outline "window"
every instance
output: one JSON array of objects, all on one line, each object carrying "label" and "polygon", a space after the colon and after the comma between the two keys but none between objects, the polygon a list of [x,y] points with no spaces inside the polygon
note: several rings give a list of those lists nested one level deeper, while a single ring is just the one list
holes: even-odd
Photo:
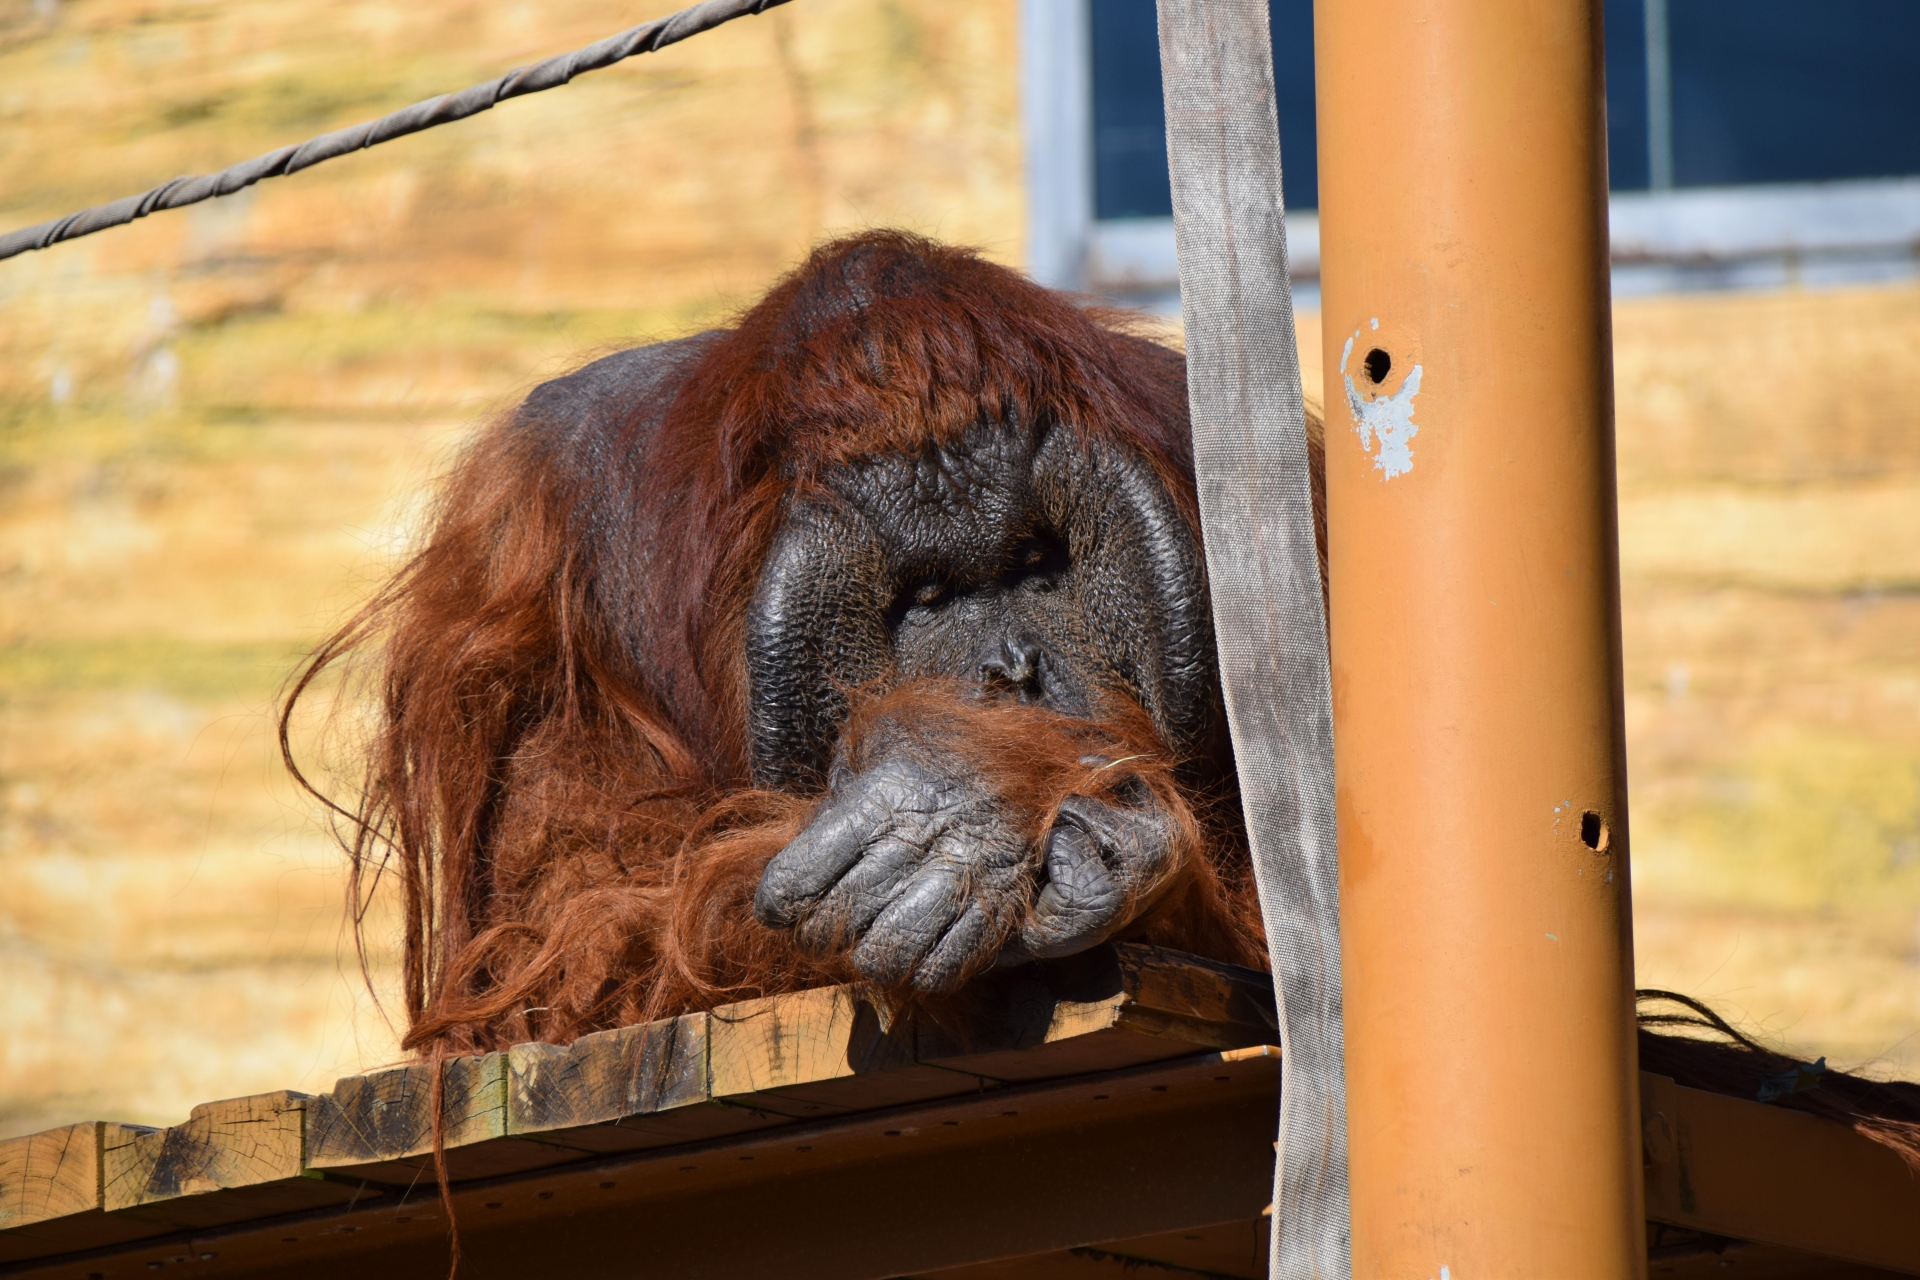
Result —
[{"label": "window", "polygon": [[1920,174],[1920,11],[1912,0],[1611,0],[1605,8],[1610,177],[1613,190],[1813,182]]},{"label": "window", "polygon": [[[1095,218],[1171,217],[1171,208],[1154,0],[1090,0],[1095,200]],[[1317,146],[1315,124],[1311,0],[1269,0],[1275,68],[1276,98],[1282,138],[1287,208],[1305,210],[1317,206]]]},{"label": "window", "polygon": [[[1609,152],[1617,291],[1873,278],[1913,272],[1920,235],[1920,58],[1920,0],[1605,0]],[[1025,0],[1024,63],[1032,220],[1030,266],[1038,279],[1165,304],[1176,286],[1154,0]],[[1318,280],[1318,205],[1311,0],[1270,0],[1292,263],[1306,304]]]}]

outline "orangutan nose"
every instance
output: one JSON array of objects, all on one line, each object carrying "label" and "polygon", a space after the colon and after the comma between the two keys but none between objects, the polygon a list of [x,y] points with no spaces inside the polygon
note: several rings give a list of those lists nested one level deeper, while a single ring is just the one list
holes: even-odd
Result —
[{"label": "orangutan nose", "polygon": [[1043,650],[1037,642],[1026,636],[1015,633],[1003,636],[996,642],[990,642],[977,668],[977,680],[989,691],[1013,694],[1023,703],[1038,703],[1046,696],[1042,683]]}]

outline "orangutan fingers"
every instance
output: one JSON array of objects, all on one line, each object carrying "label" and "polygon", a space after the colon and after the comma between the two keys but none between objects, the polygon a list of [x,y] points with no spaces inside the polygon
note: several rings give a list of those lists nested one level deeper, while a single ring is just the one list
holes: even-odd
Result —
[{"label": "orangutan fingers", "polygon": [[988,960],[1027,906],[1027,845],[990,790],[943,776],[910,759],[893,758],[859,774],[835,777],[835,790],[805,830],[769,863],[755,896],[755,914],[764,924],[791,929],[800,949],[817,955],[848,951],[856,969],[873,982],[910,983],[925,990],[948,990]]},{"label": "orangutan fingers", "polygon": [[846,949],[866,935],[876,919],[922,868],[925,851],[917,844],[889,833],[871,841],[849,871],[802,914],[794,927],[796,940],[805,951],[822,955]]},{"label": "orangutan fingers", "polygon": [[1099,943],[1139,916],[1157,898],[1175,870],[1176,832],[1170,817],[1156,804],[1125,808],[1088,797],[1072,795],[1060,804],[1058,821],[1048,835],[1043,862],[1044,881],[1018,939],[1005,961],[1070,955]]},{"label": "orangutan fingers", "polygon": [[878,816],[876,799],[868,793],[830,796],[799,835],[769,862],[754,895],[753,908],[757,920],[771,927],[791,927],[805,917],[827,892],[867,851]]},{"label": "orangutan fingers", "polygon": [[[768,863],[754,897],[755,918],[772,928],[793,927],[809,917],[852,871],[865,865],[876,851],[882,856],[853,887],[856,895],[869,889],[875,879],[885,880],[891,868],[914,847],[926,848],[944,808],[951,808],[950,787],[907,762],[894,759],[852,779],[850,785],[831,794],[800,834]],[[888,837],[898,835],[897,844],[888,844]]]},{"label": "orangutan fingers", "polygon": [[929,950],[913,972],[912,985],[917,991],[928,994],[942,994],[956,990],[985,965],[997,941],[994,914],[977,898],[968,903],[965,909]]},{"label": "orangutan fingers", "polygon": [[1059,806],[1059,814],[1091,833],[1099,845],[1104,861],[1127,895],[1124,924],[1135,918],[1159,899],[1181,868],[1181,846],[1178,823],[1143,787],[1138,787],[1138,803],[1114,804],[1086,796],[1070,796]]},{"label": "orangutan fingers", "polygon": [[924,871],[905,886],[881,912],[849,958],[868,980],[884,984],[897,984],[912,978],[923,960],[968,908],[966,878],[960,867],[938,866]]},{"label": "orangutan fingers", "polygon": [[1106,861],[1095,837],[1072,821],[1062,821],[1048,834],[1043,863],[1044,882],[1018,938],[1022,958],[1051,958],[1076,952],[1101,940],[1114,925],[1127,898],[1123,887]]},{"label": "orangutan fingers", "polygon": [[855,782],[881,801],[884,815],[861,855],[822,896],[796,932],[803,947],[820,953],[841,950],[867,937],[881,916],[923,875],[937,845],[945,843],[957,822],[964,820],[970,798],[965,790],[902,761],[883,764]]},{"label": "orangutan fingers", "polygon": [[[984,966],[1024,912],[1030,893],[1025,839],[996,808],[983,800],[918,833],[926,843],[914,851],[920,860],[910,877],[868,875],[868,863],[878,860],[872,855],[855,868],[827,896],[817,913],[846,920],[843,938],[860,942],[851,958],[864,977],[883,983],[910,982],[917,989],[928,992],[949,991]],[[846,906],[840,900],[858,893],[863,897],[857,909]]]}]

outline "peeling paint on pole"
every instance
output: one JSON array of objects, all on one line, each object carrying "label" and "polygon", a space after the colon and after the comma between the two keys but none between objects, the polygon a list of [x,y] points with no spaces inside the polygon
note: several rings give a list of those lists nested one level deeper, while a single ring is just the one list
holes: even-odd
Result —
[{"label": "peeling paint on pole", "polygon": [[[1413,420],[1414,400],[1420,389],[1423,366],[1416,363],[1406,376],[1400,389],[1392,395],[1369,398],[1361,393],[1348,366],[1360,330],[1356,330],[1345,342],[1340,367],[1356,433],[1363,447],[1373,456],[1375,468],[1388,480],[1411,471],[1413,463],[1410,441],[1420,430]],[[1376,382],[1385,376],[1385,370],[1375,373],[1371,358],[1367,361],[1369,378]],[[1376,330],[1379,323],[1377,319],[1372,322]]]}]

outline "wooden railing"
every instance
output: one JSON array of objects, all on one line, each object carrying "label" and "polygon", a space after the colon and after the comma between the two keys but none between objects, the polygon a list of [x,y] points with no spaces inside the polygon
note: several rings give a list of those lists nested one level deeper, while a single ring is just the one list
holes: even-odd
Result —
[{"label": "wooden railing", "polygon": [[[959,1009],[889,1018],[854,989],[823,988],[591,1035],[567,1046],[528,1044],[444,1064],[446,1160],[467,1275],[778,1276],[834,1280],[939,1274],[946,1280],[1020,1280],[1105,1274],[1143,1263],[1166,1276],[1261,1277],[1280,1060],[1266,975],[1148,947],[1121,943],[1066,961],[990,975]],[[413,1063],[344,1079],[320,1097],[281,1092],[206,1104],[169,1129],[90,1121],[0,1143],[0,1273],[96,1280],[179,1268],[183,1275],[442,1276],[449,1233],[433,1170],[430,1067]],[[1920,1183],[1895,1154],[1834,1123],[1642,1076],[1652,1276],[1728,1275],[1721,1262],[1776,1277],[1920,1275]]]}]

